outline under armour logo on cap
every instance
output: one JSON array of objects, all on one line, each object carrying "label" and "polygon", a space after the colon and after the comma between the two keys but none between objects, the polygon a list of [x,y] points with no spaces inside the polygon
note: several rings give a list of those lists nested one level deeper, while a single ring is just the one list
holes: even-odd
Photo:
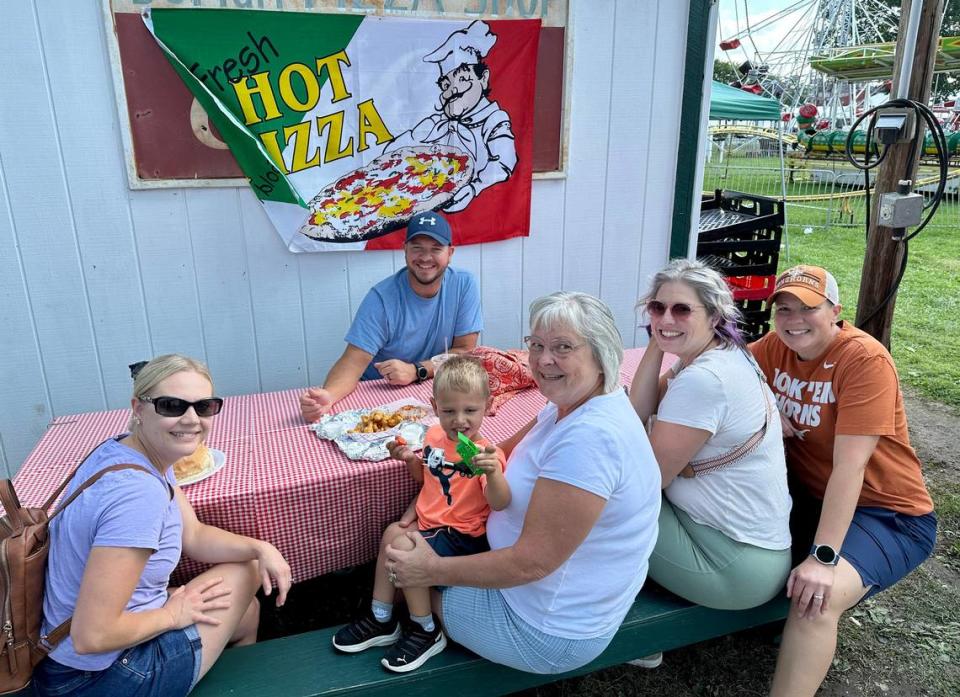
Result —
[{"label": "under armour logo on cap", "polygon": [[427,236],[443,245],[450,245],[452,241],[452,233],[448,221],[442,213],[435,211],[419,213],[408,223],[406,238],[407,242],[417,235],[423,235]]}]

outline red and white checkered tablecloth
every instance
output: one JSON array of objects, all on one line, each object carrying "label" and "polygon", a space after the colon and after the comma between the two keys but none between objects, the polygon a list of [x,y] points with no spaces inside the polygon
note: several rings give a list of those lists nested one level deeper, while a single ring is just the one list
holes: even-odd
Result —
[{"label": "red and white checkered tablecloth", "polygon": [[[299,389],[226,398],[223,411],[215,418],[206,443],[226,453],[226,465],[214,475],[183,489],[202,522],[273,543],[290,563],[295,583],[374,559],[383,529],[400,516],[418,490],[402,463],[391,459],[378,462],[348,460],[332,442],[322,440],[300,419]],[[27,506],[39,506],[76,465],[98,442],[126,430],[129,409],[57,417],[23,464],[14,481],[19,498]],[[546,403],[538,389],[529,388],[501,406],[496,416],[485,418],[481,433],[495,443],[507,438],[533,418]],[[379,406],[405,397],[429,403],[433,381],[397,388],[378,380],[363,382],[337,405],[339,410]],[[642,354],[642,349],[627,350],[620,377],[628,385]],[[204,567],[185,558],[177,571],[177,579],[190,578]]]}]

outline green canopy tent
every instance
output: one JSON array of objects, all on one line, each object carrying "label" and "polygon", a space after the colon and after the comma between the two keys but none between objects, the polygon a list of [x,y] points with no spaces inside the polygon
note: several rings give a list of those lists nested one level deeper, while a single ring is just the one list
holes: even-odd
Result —
[{"label": "green canopy tent", "polygon": [[747,92],[713,80],[711,89],[709,119],[714,120],[777,121],[781,120],[781,104],[776,100]]},{"label": "green canopy tent", "polygon": [[[714,80],[711,85],[709,120],[752,121],[776,121],[779,134],[779,160],[781,180],[781,193],[785,203],[786,197],[786,184],[783,145],[783,135],[782,106],[777,100],[747,92]],[[784,206],[785,221],[784,227],[787,256],[789,260],[789,237],[786,219],[786,207]]]}]

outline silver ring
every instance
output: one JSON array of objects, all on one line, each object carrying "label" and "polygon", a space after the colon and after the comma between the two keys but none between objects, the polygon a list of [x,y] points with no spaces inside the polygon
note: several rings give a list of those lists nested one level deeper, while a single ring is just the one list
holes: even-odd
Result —
[{"label": "silver ring", "polygon": [[395,584],[397,580],[397,576],[395,572],[390,572],[387,577],[388,581],[392,584]]},{"label": "silver ring", "polygon": [[823,594],[814,594],[813,597],[814,599],[819,600],[823,600],[824,596]]}]

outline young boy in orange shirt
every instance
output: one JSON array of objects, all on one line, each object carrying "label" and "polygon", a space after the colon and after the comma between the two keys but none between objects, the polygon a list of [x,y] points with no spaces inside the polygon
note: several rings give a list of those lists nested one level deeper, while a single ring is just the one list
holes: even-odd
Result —
[{"label": "young boy in orange shirt", "polygon": [[[386,566],[386,546],[413,548],[413,543],[405,536],[411,525],[417,521],[420,533],[439,556],[457,556],[487,551],[486,520],[490,510],[501,510],[509,504],[512,495],[504,475],[505,459],[503,452],[478,435],[491,398],[487,373],[479,361],[468,356],[455,356],[442,364],[435,375],[431,403],[441,423],[430,428],[425,435],[424,461],[405,445],[393,441],[388,446],[392,457],[404,461],[414,479],[423,484],[421,491],[398,522],[391,524],[384,532],[377,561],[371,610],[354,623],[339,629],[333,640],[334,648],[352,654],[374,646],[391,646],[380,663],[390,671],[402,672],[414,670],[446,647],[446,639],[431,609],[429,587],[402,588],[411,621],[403,627],[393,614],[393,602],[396,592]],[[462,461],[456,450],[459,432],[490,452],[497,452],[496,465],[479,465],[484,474],[475,474]]]}]

